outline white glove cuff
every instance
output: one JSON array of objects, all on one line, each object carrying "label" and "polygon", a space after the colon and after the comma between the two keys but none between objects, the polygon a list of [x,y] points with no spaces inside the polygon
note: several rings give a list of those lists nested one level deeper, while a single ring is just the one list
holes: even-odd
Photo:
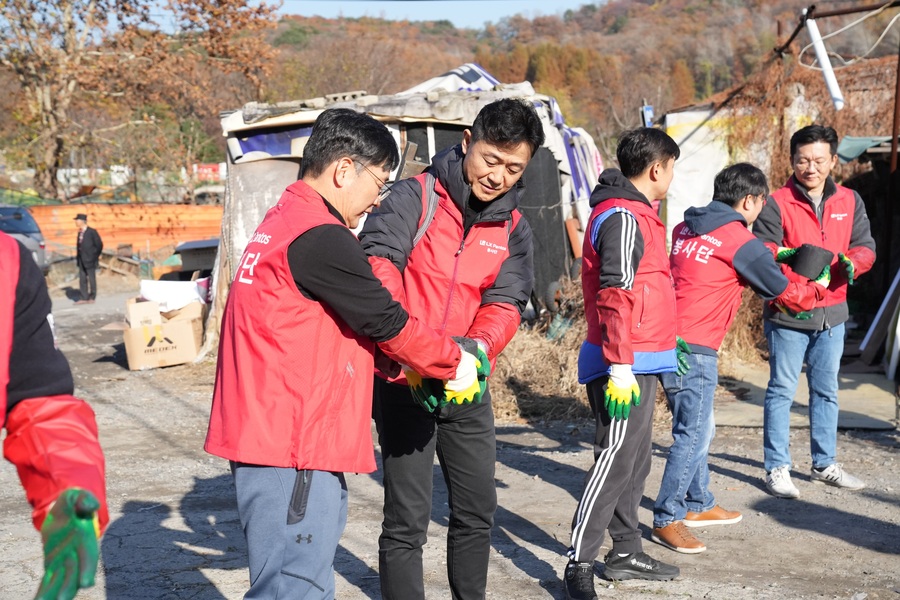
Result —
[{"label": "white glove cuff", "polygon": [[636,380],[633,374],[631,364],[612,364],[610,367],[610,378],[617,387],[630,387]]},{"label": "white glove cuff", "polygon": [[477,379],[477,368],[475,356],[467,352],[463,351],[454,378],[449,380],[444,387],[451,391],[464,391],[470,388]]}]

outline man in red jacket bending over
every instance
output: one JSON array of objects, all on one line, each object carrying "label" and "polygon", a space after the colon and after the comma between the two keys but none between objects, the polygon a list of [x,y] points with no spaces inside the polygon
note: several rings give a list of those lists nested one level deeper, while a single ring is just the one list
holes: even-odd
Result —
[{"label": "man in red jacket bending over", "polygon": [[51,303],[44,278],[29,252],[10,236],[0,232],[0,425],[8,431],[3,444],[4,456],[15,465],[29,502],[33,507],[32,521],[43,537],[45,574],[35,600],[71,600],[79,589],[93,585],[98,559],[98,539],[108,523],[105,483],[105,462],[99,443],[94,412],[86,402],[73,396],[74,384],[68,362],[56,346],[52,324]]},{"label": "man in red jacket bending over", "polygon": [[[753,228],[753,233],[767,245],[779,261],[785,261],[806,242],[832,251],[831,281],[824,298],[817,303],[809,320],[799,320],[779,311],[766,310],[764,327],[770,354],[770,377],[764,403],[764,464],[767,490],[776,497],[797,498],[800,492],[792,481],[790,473],[792,464],[789,448],[790,412],[802,367],[806,361],[810,395],[809,402],[811,466],[811,481],[851,490],[861,490],[866,484],[844,470],[836,461],[838,412],[838,374],[844,346],[845,322],[848,318],[847,289],[862,274],[870,270],[875,260],[875,245],[863,202],[855,191],[836,184],[830,174],[837,162],[838,138],[834,128],[812,125],[797,131],[790,140],[791,160],[794,172],[786,184],[772,195],[772,199],[761,212]],[[788,271],[787,276],[793,280],[801,277]]]},{"label": "man in red jacket bending over", "polygon": [[300,180],[290,186],[254,232],[237,267],[223,317],[211,416],[205,450],[231,461],[239,512],[248,545],[251,587],[244,598],[332,599],[334,594],[333,558],[348,515],[344,472],[370,473],[376,469],[371,432],[371,410],[375,344],[390,357],[438,380],[462,397],[471,397],[478,389],[476,356],[416,320],[381,286],[351,230],[383,197],[386,177],[399,163],[398,149],[388,128],[370,117],[347,109],[330,109],[319,115],[304,151]]}]

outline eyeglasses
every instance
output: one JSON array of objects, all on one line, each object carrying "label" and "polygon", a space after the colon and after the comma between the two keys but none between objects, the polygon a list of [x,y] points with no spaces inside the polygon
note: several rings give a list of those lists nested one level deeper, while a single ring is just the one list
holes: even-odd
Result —
[{"label": "eyeglasses", "polygon": [[377,197],[374,204],[379,205],[389,193],[391,185],[377,176],[365,165],[361,163],[357,163],[365,169],[365,171],[370,174],[379,186],[379,192]]},{"label": "eyeglasses", "polygon": [[832,160],[829,158],[819,158],[812,160],[805,158],[800,158],[795,160],[794,164],[797,168],[802,169],[807,169],[810,165],[814,165],[816,170],[820,171]]}]

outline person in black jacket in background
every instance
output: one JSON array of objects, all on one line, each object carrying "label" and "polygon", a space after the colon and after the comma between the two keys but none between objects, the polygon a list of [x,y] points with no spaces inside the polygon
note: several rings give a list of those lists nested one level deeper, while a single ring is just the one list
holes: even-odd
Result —
[{"label": "person in black jacket in background", "polygon": [[75,304],[92,303],[96,300],[96,270],[99,265],[99,258],[103,248],[103,244],[100,236],[97,231],[87,225],[87,215],[79,212],[74,219],[79,230],[77,241],[77,253],[76,257],[79,273],[79,285],[81,297]]}]

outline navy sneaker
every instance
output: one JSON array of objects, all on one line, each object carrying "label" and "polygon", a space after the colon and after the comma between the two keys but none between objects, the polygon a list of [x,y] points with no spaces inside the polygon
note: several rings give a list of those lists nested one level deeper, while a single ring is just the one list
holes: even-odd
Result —
[{"label": "navy sneaker", "polygon": [[680,574],[679,568],[656,560],[642,552],[634,553],[621,557],[611,551],[605,558],[605,575],[609,580],[643,579],[664,581],[673,579]]}]

